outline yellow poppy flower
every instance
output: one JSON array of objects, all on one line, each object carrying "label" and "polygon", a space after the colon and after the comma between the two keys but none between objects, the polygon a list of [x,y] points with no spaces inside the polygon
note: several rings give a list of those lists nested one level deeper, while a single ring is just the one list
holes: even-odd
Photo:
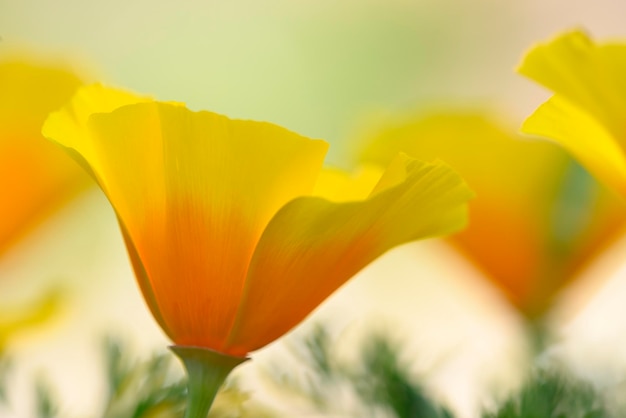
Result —
[{"label": "yellow poppy flower", "polygon": [[405,120],[386,123],[365,142],[362,160],[372,162],[382,162],[399,149],[416,158],[427,159],[438,156],[447,162],[464,177],[478,196],[469,205],[471,223],[467,229],[450,237],[448,241],[462,254],[477,266],[506,296],[511,303],[529,319],[541,316],[549,306],[556,293],[579,273],[583,267],[623,232],[626,218],[622,215],[624,208],[615,196],[601,188],[559,148],[548,142],[524,140],[506,132],[480,113],[444,113],[409,117]]},{"label": "yellow poppy flower", "polygon": [[59,108],[70,99],[82,82],[73,74],[61,69],[35,65],[23,60],[0,60],[0,198],[3,202],[0,206],[0,252],[4,252],[10,244],[61,204],[88,184],[88,179],[76,164],[55,146],[44,140],[41,134],[41,127],[45,119],[50,112]]},{"label": "yellow poppy flower", "polygon": [[[108,197],[117,214],[138,281],[152,313],[166,334],[178,345],[173,349],[185,362],[192,382],[207,378],[207,371],[194,372],[203,363],[228,363],[214,379],[217,383],[250,352],[270,343],[294,327],[338,287],[386,250],[408,241],[455,231],[466,223],[466,202],[472,195],[459,176],[442,163],[421,163],[400,154],[376,183],[369,174],[340,180],[337,171],[319,177],[327,145],[324,141],[309,139],[269,123],[230,119],[212,112],[193,112],[179,104],[150,101],[123,106],[127,96],[118,102],[120,107],[107,113],[100,107],[104,97],[109,105],[124,93],[96,86],[82,89],[70,105],[49,117],[43,128],[44,135],[62,145],[90,171]],[[346,189],[355,182],[350,202],[341,198],[340,188]],[[190,384],[190,408],[203,402],[195,396]],[[188,416],[206,416],[206,408],[200,406]],[[323,197],[329,183],[332,201]],[[204,381],[197,385],[205,387],[215,384]]]},{"label": "yellow poppy flower", "polygon": [[602,181],[622,195],[626,197],[626,125],[624,117],[626,108],[626,43],[616,43],[596,44],[582,31],[571,31],[543,44],[536,45],[525,56],[517,71],[551,90],[555,94],[537,109],[523,124],[522,129],[524,133],[552,139],[561,145]]}]

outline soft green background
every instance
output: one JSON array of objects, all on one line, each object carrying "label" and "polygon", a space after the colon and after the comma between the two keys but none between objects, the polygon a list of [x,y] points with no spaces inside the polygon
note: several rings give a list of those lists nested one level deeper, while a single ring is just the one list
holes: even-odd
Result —
[{"label": "soft green background", "polygon": [[[193,108],[205,108],[237,117],[272,121],[309,136],[330,140],[336,145],[331,152],[331,161],[337,162],[341,151],[341,143],[369,112],[416,105],[424,101],[448,99],[483,98],[491,93],[476,87],[485,76],[498,86],[504,81],[502,75],[493,78],[502,65],[492,63],[506,57],[510,61],[520,53],[519,48],[507,49],[499,34],[517,31],[523,22],[511,7],[490,2],[329,1],[181,1],[115,0],[103,2],[72,0],[0,0],[0,31],[5,51],[26,43],[33,50],[56,54],[96,70],[96,77],[168,100],[183,101]],[[497,14],[497,19],[490,21],[486,17]]]},{"label": "soft green background", "polygon": [[24,44],[39,52],[54,53],[94,70],[97,78],[169,100],[183,101],[193,108],[205,108],[237,117],[272,121],[309,136],[332,141],[330,161],[341,164],[346,152],[344,141],[373,113],[435,104],[486,104],[518,117],[528,112],[538,100],[528,94],[539,90],[512,72],[524,49],[533,42],[568,27],[584,24],[597,35],[620,34],[626,9],[619,0],[586,1],[420,0],[295,0],[173,1],[135,0],[86,1],[80,0],[0,0],[0,53]]}]

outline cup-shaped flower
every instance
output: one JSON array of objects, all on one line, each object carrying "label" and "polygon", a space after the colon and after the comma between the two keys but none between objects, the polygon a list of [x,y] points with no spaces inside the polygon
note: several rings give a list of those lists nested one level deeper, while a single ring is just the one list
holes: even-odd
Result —
[{"label": "cup-shaped flower", "polygon": [[558,142],[598,178],[623,196],[626,196],[626,43],[616,42],[597,44],[581,31],[572,31],[547,42],[535,46],[527,53],[517,71],[555,93],[525,121],[522,127],[524,133],[548,138]]},{"label": "cup-shaped flower", "polygon": [[464,177],[478,196],[469,205],[471,223],[467,229],[449,237],[449,242],[484,273],[487,278],[500,288],[511,303],[530,320],[539,319],[551,305],[553,299],[560,289],[576,277],[583,268],[625,231],[626,219],[623,215],[624,207],[618,198],[598,184],[557,146],[546,141],[529,141],[508,132],[482,112],[451,112],[410,115],[391,121],[384,121],[363,140],[365,147],[361,156],[362,161],[380,163],[401,149],[416,158],[428,159],[437,154]]},{"label": "cup-shaped flower", "polygon": [[[64,109],[51,115],[44,126],[44,135],[62,145],[91,172],[116,211],[140,287],[152,313],[166,334],[179,346],[203,347],[238,358],[275,340],[303,320],[320,303],[360,269],[392,247],[417,239],[456,231],[466,223],[466,202],[472,195],[461,178],[443,163],[420,163],[400,154],[377,182],[358,200],[342,201],[325,199],[323,184],[338,174],[319,176],[327,146],[325,142],[304,137],[269,123],[230,119],[208,111],[193,112],[179,104],[150,101],[123,106],[109,112],[97,113],[100,101],[106,96],[109,104],[119,92],[110,89],[87,87]],[[341,196],[333,182],[333,196]]]},{"label": "cup-shaped flower", "polygon": [[41,134],[41,126],[49,113],[59,108],[71,98],[81,83],[77,76],[63,69],[39,65],[20,58],[0,60],[0,252],[6,250],[8,246],[67,199],[89,184],[88,179],[76,164],[55,146],[44,140]]}]

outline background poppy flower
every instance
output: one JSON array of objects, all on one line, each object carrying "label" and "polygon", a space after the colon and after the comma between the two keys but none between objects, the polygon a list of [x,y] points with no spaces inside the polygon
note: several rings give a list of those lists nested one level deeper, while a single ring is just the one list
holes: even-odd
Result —
[{"label": "background poppy flower", "polygon": [[41,126],[49,113],[59,108],[71,98],[81,84],[77,76],[63,69],[36,65],[24,60],[6,60],[0,61],[0,146],[0,198],[3,202],[0,206],[0,251],[5,251],[8,245],[30,228],[47,216],[62,203],[88,185],[88,179],[73,160],[52,144],[44,140],[41,134]]},{"label": "background poppy flower", "polygon": [[363,161],[382,163],[391,155],[401,150],[417,158],[429,159],[436,155],[445,160],[467,180],[478,196],[469,203],[471,224],[463,231],[448,238],[448,242],[482,271],[504,294],[517,309],[529,319],[539,318],[546,312],[558,291],[579,274],[584,267],[622,234],[626,219],[623,215],[624,207],[618,199],[599,185],[579,166],[553,144],[519,138],[507,132],[481,113],[460,112],[410,116],[404,119],[384,123],[368,137],[361,157]]},{"label": "background poppy flower", "polygon": [[[44,220],[63,204],[90,184],[89,180],[72,159],[42,137],[41,127],[49,112],[57,109],[70,99],[82,83],[78,76],[63,68],[35,63],[31,58],[0,58],[0,256],[4,253],[31,229]],[[22,297],[18,300],[4,300],[0,309],[0,349],[20,330],[40,324],[48,319],[59,309],[60,294],[56,289],[43,294],[35,295],[29,301]],[[3,286],[12,286],[16,284],[4,281]]]}]

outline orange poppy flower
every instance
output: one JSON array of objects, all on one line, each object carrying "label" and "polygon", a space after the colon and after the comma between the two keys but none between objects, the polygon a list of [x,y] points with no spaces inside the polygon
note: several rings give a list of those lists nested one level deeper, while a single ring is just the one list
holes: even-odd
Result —
[{"label": "orange poppy flower", "polygon": [[476,192],[477,196],[469,205],[471,222],[467,229],[450,237],[448,241],[479,268],[506,296],[511,303],[529,319],[540,317],[546,310],[559,290],[570,281],[597,255],[623,233],[626,219],[623,215],[624,207],[618,199],[599,185],[579,166],[553,144],[519,138],[505,131],[481,114],[463,113],[416,116],[400,122],[390,123],[367,140],[363,156],[364,161],[382,161],[400,149],[417,158],[429,159],[435,156],[443,159],[462,175]]},{"label": "orange poppy flower", "polygon": [[[82,88],[70,105],[48,117],[43,134],[69,149],[72,155],[88,168],[116,210],[144,296],[164,331],[178,344],[205,347],[238,357],[267,344],[292,328],[333,291],[373,259],[392,247],[411,240],[454,231],[465,224],[465,203],[471,195],[460,178],[442,163],[424,164],[399,155],[377,184],[370,175],[363,179],[370,184],[371,195],[362,201],[336,202],[341,195],[333,188],[334,202],[310,194],[322,195],[327,188],[316,183],[328,145],[322,141],[309,139],[268,123],[234,120],[209,112],[193,112],[180,105],[150,101],[123,106],[141,99],[119,91],[96,85]],[[321,181],[330,183],[331,174],[324,174]]]},{"label": "orange poppy flower", "polygon": [[[235,120],[210,112],[192,112],[181,105],[149,101],[123,106],[129,99],[128,94],[96,85],[82,89],[70,105],[49,117],[42,132],[63,146],[92,173],[115,209],[142,292],[154,316],[168,336],[178,345],[173,349],[186,363],[191,381],[206,378],[206,370],[195,373],[201,363],[228,363],[226,374],[248,354],[287,333],[345,281],[390,248],[412,240],[452,232],[466,223],[466,202],[472,195],[459,176],[439,161],[428,165],[399,155],[379,180],[368,172],[352,180],[336,171],[319,175],[328,144],[320,140],[311,140],[270,123]],[[203,396],[191,391],[190,406],[202,403]],[[328,190],[332,200],[323,198]],[[226,376],[218,373],[216,382]]]}]

